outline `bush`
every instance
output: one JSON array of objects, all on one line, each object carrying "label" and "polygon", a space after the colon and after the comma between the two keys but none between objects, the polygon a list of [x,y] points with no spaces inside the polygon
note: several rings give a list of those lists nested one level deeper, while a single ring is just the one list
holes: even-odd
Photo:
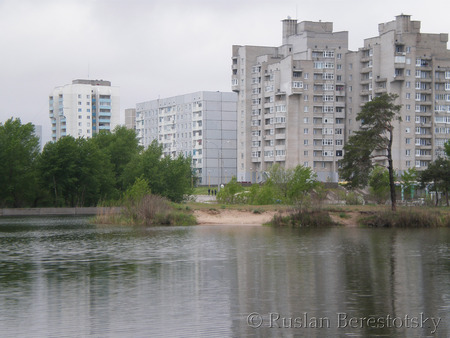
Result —
[{"label": "bush", "polygon": [[440,215],[439,212],[434,211],[424,210],[402,209],[396,212],[388,211],[379,213],[375,213],[362,219],[361,221],[364,225],[372,227],[385,227],[408,228],[415,228],[424,227],[428,228],[437,227],[450,227],[450,217]]},{"label": "bush", "polygon": [[335,225],[327,211],[321,210],[301,210],[288,216],[275,215],[271,223],[271,225],[279,227],[286,226],[295,228],[300,227],[329,227]]}]

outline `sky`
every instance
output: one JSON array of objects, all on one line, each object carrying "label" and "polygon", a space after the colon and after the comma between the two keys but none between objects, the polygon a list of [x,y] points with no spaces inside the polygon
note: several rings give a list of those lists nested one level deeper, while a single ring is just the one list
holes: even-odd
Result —
[{"label": "sky", "polygon": [[281,20],[290,17],[299,21],[328,21],[334,23],[334,31],[349,31],[349,50],[356,50],[363,45],[364,39],[378,35],[378,24],[395,20],[395,15],[406,14],[413,20],[421,21],[421,31],[425,33],[450,33],[450,22],[448,18],[450,3],[446,0],[376,0],[353,0],[120,0],[0,0],[0,123],[12,117],[20,118],[23,123],[31,122],[42,126],[44,143],[50,139],[50,120],[48,114],[48,96],[55,87],[69,84],[75,79],[107,79],[120,88],[121,122],[126,108],[134,108],[136,103],[200,91],[231,91],[231,58],[233,45],[281,46]]}]

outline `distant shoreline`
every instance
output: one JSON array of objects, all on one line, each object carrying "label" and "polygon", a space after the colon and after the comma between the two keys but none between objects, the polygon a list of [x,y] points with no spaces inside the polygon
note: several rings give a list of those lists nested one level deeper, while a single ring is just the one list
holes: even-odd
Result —
[{"label": "distant shoreline", "polygon": [[63,216],[80,215],[94,216],[103,211],[103,212],[108,211],[109,213],[120,212],[120,207],[113,208],[101,207],[79,207],[71,208],[63,207],[61,208],[0,208],[0,217],[17,216]]}]

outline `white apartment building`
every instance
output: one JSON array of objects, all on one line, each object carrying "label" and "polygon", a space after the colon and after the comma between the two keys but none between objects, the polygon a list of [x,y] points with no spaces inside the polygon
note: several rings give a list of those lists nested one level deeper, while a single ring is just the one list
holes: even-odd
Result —
[{"label": "white apartment building", "polygon": [[140,144],[146,148],[155,140],[162,145],[165,156],[170,156],[174,158],[180,155],[192,157],[192,166],[198,178],[198,184],[216,186],[227,183],[236,173],[236,94],[231,92],[214,92],[202,91],[193,93],[138,103],[136,107],[136,129]]},{"label": "white apartment building", "polygon": [[119,88],[111,86],[111,82],[102,80],[86,80],[78,79],[69,84],[55,88],[49,98],[49,115],[52,126],[52,141],[56,141],[63,136],[70,135],[76,138],[81,137],[89,138],[103,130],[112,131],[120,122],[120,103]]},{"label": "white apartment building", "polygon": [[329,22],[300,22],[287,18],[283,23],[283,45],[279,47],[233,46],[232,69],[232,90],[238,93],[238,180],[256,182],[264,180],[264,172],[275,162],[290,169],[299,164],[313,168],[321,181],[338,181],[337,162],[343,155],[345,111],[346,107],[345,98],[346,87],[345,80],[345,58],[348,48],[348,32],[333,32],[333,24]]},{"label": "white apartment building", "polygon": [[232,90],[238,94],[238,163],[237,172],[238,180],[256,182],[264,180],[264,173],[274,162],[291,169],[299,164],[310,167],[317,173],[319,180],[338,182],[338,161],[343,158],[343,148],[346,138],[360,127],[355,118],[363,105],[374,97],[383,93],[394,93],[399,95],[398,104],[402,104],[401,121],[395,125],[393,151],[395,169],[400,172],[412,167],[423,169],[438,156],[443,154],[443,144],[450,138],[450,54],[447,48],[448,34],[425,34],[420,32],[420,21],[411,21],[409,15],[400,15],[393,21],[379,25],[379,36],[364,40],[364,47],[355,52],[348,51],[348,32],[333,32],[333,24],[329,22],[299,22],[289,18],[282,21],[282,45],[278,47],[244,46],[232,46]]},{"label": "white apartment building", "polygon": [[349,135],[360,127],[355,118],[361,106],[376,96],[385,93],[394,93],[400,96],[396,103],[403,105],[400,114],[402,120],[394,124],[393,160],[396,170],[401,173],[413,167],[419,170],[426,169],[429,163],[444,155],[443,144],[450,139],[450,52],[447,48],[448,34],[433,34],[421,33],[420,29],[421,25],[420,21],[411,21],[410,16],[401,14],[393,21],[379,25],[379,36],[365,39],[364,46],[356,52],[349,53],[347,57],[347,123]]}]

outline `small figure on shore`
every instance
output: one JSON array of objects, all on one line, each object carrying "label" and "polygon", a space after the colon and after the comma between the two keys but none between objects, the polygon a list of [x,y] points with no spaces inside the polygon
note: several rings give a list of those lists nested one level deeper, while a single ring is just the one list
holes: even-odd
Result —
[{"label": "small figure on shore", "polygon": [[217,190],[215,188],[214,193],[215,197],[217,194]]},{"label": "small figure on shore", "polygon": [[208,190],[208,196],[209,196],[211,191],[210,190],[209,188]]}]

